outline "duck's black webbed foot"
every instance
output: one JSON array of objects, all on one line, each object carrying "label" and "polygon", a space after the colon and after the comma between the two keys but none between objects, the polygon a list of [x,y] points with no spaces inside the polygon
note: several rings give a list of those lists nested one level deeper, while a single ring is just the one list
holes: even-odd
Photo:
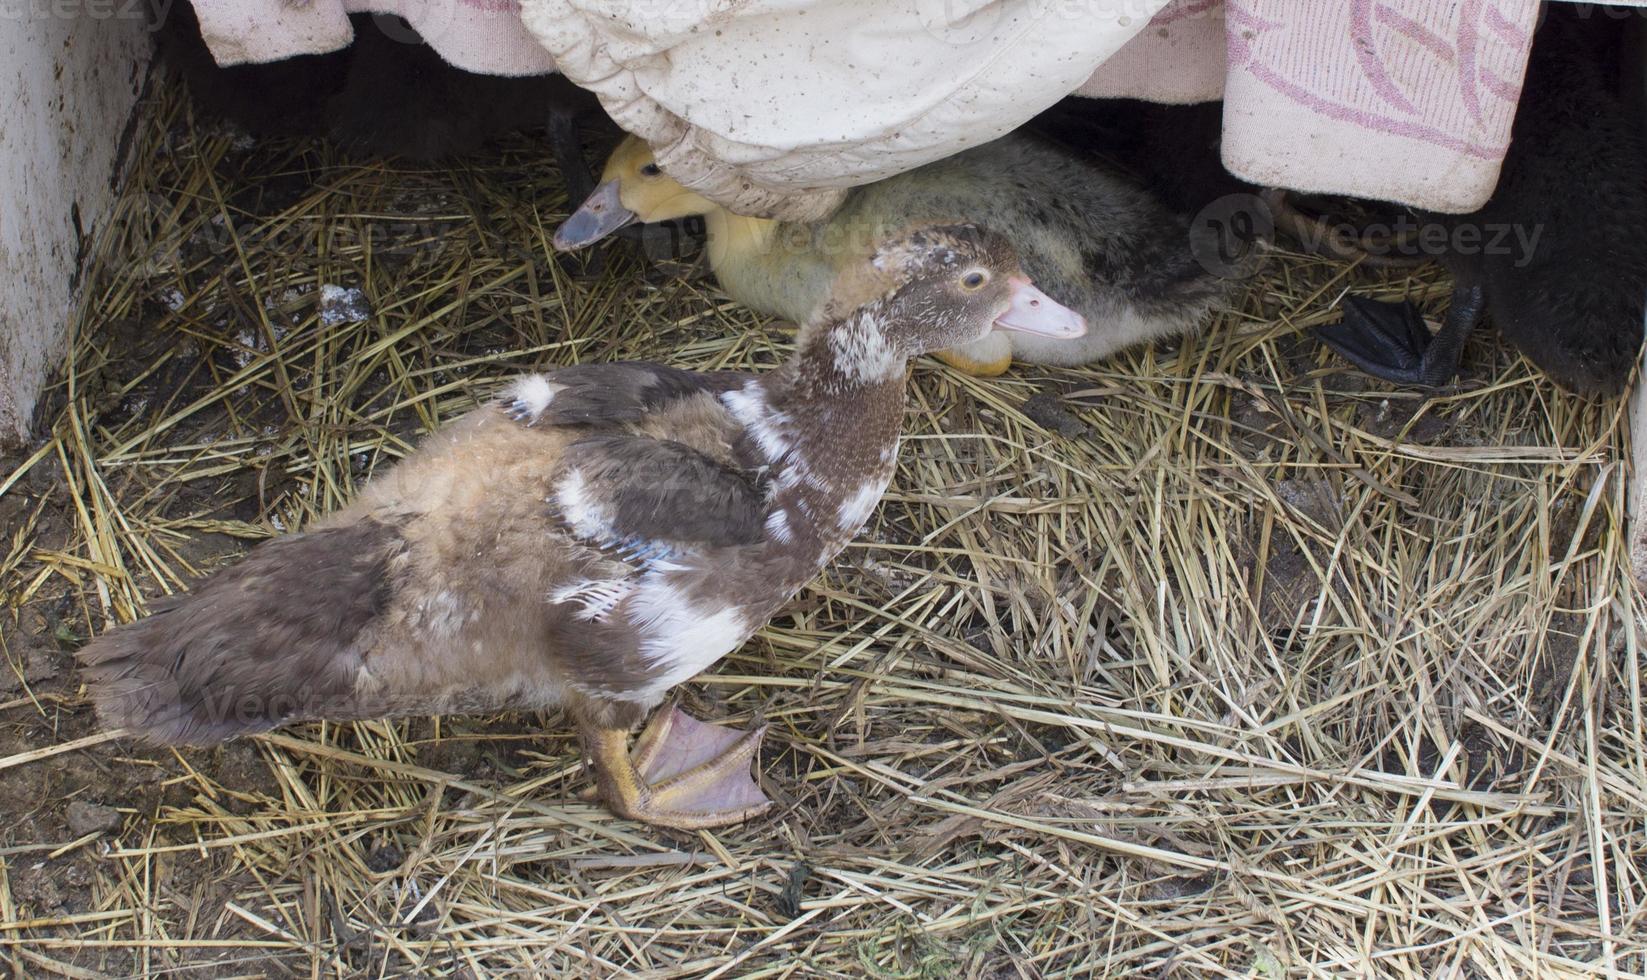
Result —
[{"label": "duck's black webbed foot", "polygon": [[1465,341],[1479,320],[1484,301],[1479,286],[1455,288],[1444,324],[1432,337],[1412,302],[1388,303],[1347,295],[1342,302],[1343,319],[1339,323],[1319,326],[1316,333],[1323,343],[1367,373],[1394,383],[1432,388],[1448,383],[1457,373]]}]

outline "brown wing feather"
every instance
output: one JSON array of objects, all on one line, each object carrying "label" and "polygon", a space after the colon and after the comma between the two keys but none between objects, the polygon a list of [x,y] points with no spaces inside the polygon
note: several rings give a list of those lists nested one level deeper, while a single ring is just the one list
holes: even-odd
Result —
[{"label": "brown wing feather", "polygon": [[663,408],[670,402],[704,393],[716,394],[742,387],[753,375],[737,372],[697,372],[646,362],[619,362],[608,364],[579,365],[548,372],[543,376],[552,384],[563,386],[536,424],[612,424],[636,421]]},{"label": "brown wing feather", "polygon": [[764,487],[753,473],[721,462],[678,442],[635,436],[606,435],[583,438],[571,446],[577,469],[588,485],[590,494],[609,504],[611,537],[622,543],[671,542],[692,547],[729,547],[753,544],[761,541],[766,508]]}]

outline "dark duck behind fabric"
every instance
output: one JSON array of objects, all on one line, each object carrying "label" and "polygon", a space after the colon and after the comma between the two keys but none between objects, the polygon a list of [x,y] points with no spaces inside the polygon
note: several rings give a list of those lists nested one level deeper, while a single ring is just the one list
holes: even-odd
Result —
[{"label": "dark duck behind fabric", "polygon": [[595,186],[581,147],[586,128],[604,151],[622,135],[604,114],[596,97],[558,74],[506,78],[468,72],[449,65],[403,19],[389,15],[351,14],[355,42],[338,51],[259,64],[218,67],[200,35],[197,19],[187,2],[152,10],[157,22],[157,49],[165,61],[177,68],[198,108],[208,116],[227,119],[257,137],[288,136],[325,137],[362,155],[430,163],[477,150],[489,141],[513,133],[547,127],[552,148],[573,199],[581,199]]},{"label": "dark duck behind fabric", "polygon": [[1471,215],[1421,215],[1447,228],[1450,242],[1462,242],[1459,231],[1468,229],[1478,242],[1498,241],[1497,248],[1453,248],[1441,258],[1455,274],[1456,288],[1445,322],[1432,338],[1412,304],[1389,304],[1347,296],[1342,323],[1319,328],[1323,341],[1369,373],[1401,384],[1442,385],[1457,373],[1464,342],[1485,310],[1512,344],[1562,386],[1582,395],[1617,395],[1627,383],[1642,345],[1647,301],[1647,124],[1639,98],[1629,97],[1642,80],[1625,70],[1624,45],[1642,38],[1624,22],[1584,5],[1548,4],[1544,24],[1536,36],[1500,182],[1489,204]]},{"label": "dark duck behind fabric", "polygon": [[669,827],[703,827],[745,819],[770,805],[748,774],[762,731],[742,732],[694,721],[673,708],[660,711],[630,753],[627,732],[671,691],[737,647],[840,551],[869,518],[894,472],[908,359],[1002,329],[1077,337],[1086,324],[1030,285],[1006,241],[968,226],[919,229],[887,241],[837,279],[823,310],[803,328],[792,360],[767,375],[702,374],[646,363],[576,366],[520,379],[504,396],[431,435],[413,455],[363,487],[356,502],[304,532],[275,539],[141,621],[104,633],[80,653],[102,722],[160,742],[203,744],[305,718],[350,719],[463,711],[564,707],[580,734],[603,800],[619,814]]},{"label": "dark duck behind fabric", "polygon": [[1238,197],[1251,201],[1259,188],[1230,174],[1222,164],[1220,154],[1223,102],[1215,101],[1185,105],[1153,103],[1134,99],[1093,99],[1073,95],[1057,102],[1026,124],[1025,129],[1083,151],[1102,156],[1141,182],[1174,214],[1193,216],[1221,198]]}]

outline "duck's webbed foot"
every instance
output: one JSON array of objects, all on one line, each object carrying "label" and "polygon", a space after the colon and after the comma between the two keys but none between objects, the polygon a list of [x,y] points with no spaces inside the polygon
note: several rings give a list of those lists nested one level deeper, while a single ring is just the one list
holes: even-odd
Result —
[{"label": "duck's webbed foot", "polygon": [[765,726],[746,732],[697,721],[672,705],[659,710],[637,740],[631,754],[626,731],[612,728],[586,728],[583,734],[586,750],[595,764],[598,796],[615,814],[655,825],[679,829],[699,829],[743,822],[762,813],[772,805],[750,775],[751,762],[765,732]]},{"label": "duck's webbed foot", "polygon": [[1484,303],[1481,288],[1471,286],[1455,288],[1444,323],[1432,337],[1412,302],[1388,303],[1348,295],[1342,300],[1342,322],[1317,327],[1317,335],[1322,342],[1365,372],[1393,383],[1435,388],[1449,382],[1458,371],[1464,343],[1480,319]]}]

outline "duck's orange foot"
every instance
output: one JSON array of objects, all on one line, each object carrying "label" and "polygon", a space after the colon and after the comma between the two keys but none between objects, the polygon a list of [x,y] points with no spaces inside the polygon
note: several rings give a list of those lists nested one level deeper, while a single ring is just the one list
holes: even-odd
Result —
[{"label": "duck's orange foot", "polygon": [[935,356],[945,363],[965,373],[976,376],[992,377],[1000,375],[1007,371],[1012,362],[1010,346],[1003,355],[991,351],[980,356],[965,348],[947,350],[936,352]]},{"label": "duck's orange foot", "polygon": [[772,805],[750,775],[751,765],[766,728],[742,731],[695,720],[672,705],[658,711],[629,754],[624,733],[607,730],[592,734],[588,740],[597,770],[599,797],[617,814],[654,825],[682,829],[708,828],[741,822],[762,813]]}]

